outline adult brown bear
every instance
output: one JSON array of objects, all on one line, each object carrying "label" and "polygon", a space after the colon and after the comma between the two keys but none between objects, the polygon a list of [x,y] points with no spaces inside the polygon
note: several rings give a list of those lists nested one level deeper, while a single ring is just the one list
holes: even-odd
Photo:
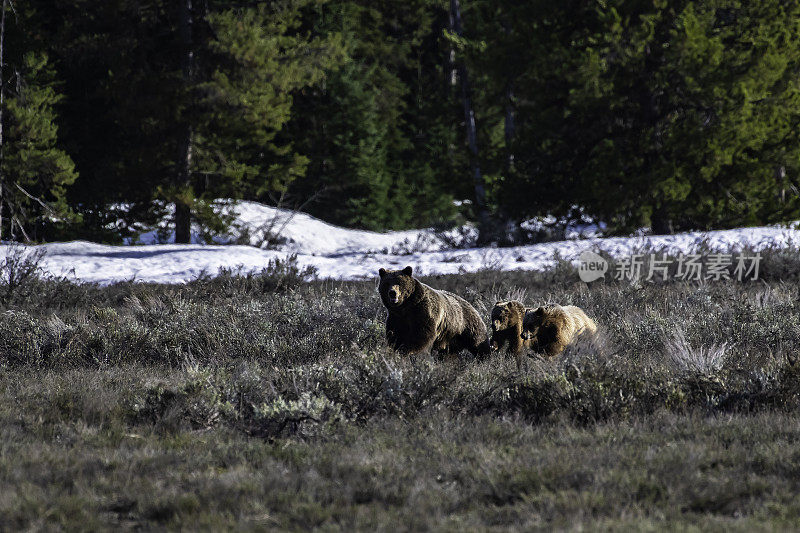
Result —
[{"label": "adult brown bear", "polygon": [[464,349],[468,350],[474,355],[486,355],[489,351],[486,327],[475,309],[464,299],[450,292],[434,289],[422,283],[412,276],[412,267],[408,266],[401,270],[388,270],[383,268],[379,270],[380,282],[378,291],[388,312],[386,326],[387,340],[390,346],[401,352],[411,354],[435,350],[446,353],[456,353]]}]

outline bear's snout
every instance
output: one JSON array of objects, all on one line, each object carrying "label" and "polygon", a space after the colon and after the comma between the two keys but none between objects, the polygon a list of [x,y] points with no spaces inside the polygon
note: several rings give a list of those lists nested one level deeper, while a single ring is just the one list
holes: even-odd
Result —
[{"label": "bear's snout", "polygon": [[391,303],[398,303],[399,299],[399,291],[395,288],[390,288],[388,292],[388,297]]}]

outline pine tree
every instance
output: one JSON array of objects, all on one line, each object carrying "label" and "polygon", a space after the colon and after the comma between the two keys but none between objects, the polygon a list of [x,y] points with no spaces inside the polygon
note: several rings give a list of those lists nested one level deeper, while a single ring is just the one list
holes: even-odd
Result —
[{"label": "pine tree", "polygon": [[184,111],[194,117],[192,187],[179,193],[179,198],[189,198],[200,208],[216,197],[260,196],[284,192],[291,182],[304,174],[307,159],[278,135],[292,114],[293,92],[321,81],[328,69],[341,61],[342,49],[341,38],[335,33],[311,36],[299,30],[303,12],[319,4],[317,0],[295,0],[278,5],[256,3],[251,7],[240,7],[212,12],[207,15],[208,30],[212,36],[202,54],[205,70],[197,83],[193,99]]},{"label": "pine tree", "polygon": [[69,220],[73,215],[67,205],[65,195],[66,187],[73,183],[77,177],[72,160],[58,145],[58,131],[55,108],[61,97],[56,89],[57,84],[46,54],[40,50],[35,42],[36,32],[33,23],[33,13],[28,6],[20,7],[10,18],[11,3],[4,0],[2,7],[2,43],[0,57],[3,72],[0,76],[0,133],[0,234],[7,235],[13,240],[22,238],[27,241],[45,238],[44,228]]},{"label": "pine tree", "polygon": [[372,229],[390,229],[429,224],[454,216],[453,196],[462,192],[453,189],[455,173],[452,168],[461,161],[453,157],[454,132],[451,127],[452,117],[446,114],[454,102],[445,83],[441,49],[441,32],[447,23],[447,11],[436,2],[416,0],[412,2],[382,4],[360,1],[333,1],[318,13],[316,25],[326,31],[341,29],[348,47],[348,59],[344,67],[332,73],[324,85],[303,93],[298,99],[290,130],[299,150],[310,158],[307,178],[295,184],[290,191],[298,198],[315,198],[307,207],[310,211],[334,222]]},{"label": "pine tree", "polygon": [[106,228],[123,233],[163,218],[170,204],[174,207],[177,241],[188,241],[191,220],[213,231],[224,229],[225,218],[213,198],[264,198],[284,190],[293,179],[303,175],[306,160],[281,132],[291,113],[295,93],[321,81],[325,73],[341,61],[343,45],[337,33],[310,33],[301,26],[306,16],[325,0],[293,0],[278,3],[189,0],[170,2],[163,0],[77,0],[42,11],[58,69],[65,81],[64,132],[82,177],[70,191],[70,202],[81,207],[86,219],[86,230],[95,233]]},{"label": "pine tree", "polygon": [[[207,202],[222,195],[239,197],[249,191],[253,194],[283,191],[293,179],[304,174],[307,160],[288,143],[279,142],[278,135],[290,116],[294,91],[319,82],[329,67],[340,61],[342,49],[340,37],[334,33],[326,36],[313,36],[297,31],[304,11],[320,4],[321,0],[295,0],[278,4],[255,3],[229,8],[227,2],[192,8],[190,0],[183,0],[178,19],[182,32],[182,56],[181,79],[184,90],[178,93],[178,154],[175,187],[163,189],[176,204],[176,241],[188,242],[188,213],[194,206],[197,213],[210,213]],[[191,55],[191,66],[186,63]]]},{"label": "pine tree", "polygon": [[168,207],[158,192],[168,185],[176,156],[176,95],[181,91],[180,78],[174,74],[178,63],[172,2],[120,0],[77,0],[53,3],[43,0],[28,0],[37,7],[36,13],[52,63],[63,83],[59,86],[64,98],[58,107],[60,130],[64,148],[74,161],[80,176],[67,191],[68,203],[82,214],[83,224],[72,227],[67,236],[114,242],[155,224],[167,215]]},{"label": "pine tree", "polygon": [[583,207],[621,231],[647,226],[658,232],[785,220],[798,215],[797,197],[786,194],[797,175],[797,138],[793,127],[798,117],[796,74],[800,44],[797,25],[798,3],[774,1],[751,3],[716,1],[649,2],[607,2],[595,8],[572,2],[548,6],[535,1],[527,7],[542,12],[526,38],[530,50],[541,52],[517,85],[521,119],[517,127],[515,174],[502,185],[501,197],[520,217],[546,213],[565,214],[574,206]]}]

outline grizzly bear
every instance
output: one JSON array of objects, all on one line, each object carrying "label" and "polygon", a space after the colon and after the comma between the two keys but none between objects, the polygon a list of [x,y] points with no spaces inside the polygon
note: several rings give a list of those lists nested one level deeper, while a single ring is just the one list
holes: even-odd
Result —
[{"label": "grizzly bear", "polygon": [[522,367],[522,358],[525,348],[531,348],[531,340],[522,338],[523,328],[523,322],[526,311],[533,310],[525,307],[521,302],[514,300],[497,302],[491,312],[491,320],[492,334],[490,344],[492,351],[500,350],[507,342],[509,352],[515,356],[518,369]]},{"label": "grizzly bear", "polygon": [[383,303],[387,309],[386,334],[389,345],[401,352],[411,354],[424,352],[429,353],[432,349],[452,355],[466,348],[474,355],[486,355],[489,351],[487,330],[477,311],[466,301],[460,297],[449,292],[434,289],[422,283],[412,276],[412,267],[408,266],[401,270],[388,270],[383,268],[379,270],[380,281],[378,289]]},{"label": "grizzly bear", "polygon": [[534,351],[543,353],[551,357],[560,354],[576,337],[584,332],[594,334],[597,329],[595,322],[576,306],[561,306],[556,304],[527,311],[524,316],[522,338],[531,342],[530,346]]}]

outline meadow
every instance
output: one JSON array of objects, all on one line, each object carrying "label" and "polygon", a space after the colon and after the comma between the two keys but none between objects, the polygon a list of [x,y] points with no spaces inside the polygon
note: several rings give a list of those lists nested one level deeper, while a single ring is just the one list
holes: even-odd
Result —
[{"label": "meadow", "polygon": [[123,283],[102,287],[46,277],[23,259],[0,264],[0,525],[9,530],[185,529],[384,530],[650,529],[765,530],[800,528],[800,286],[800,252],[793,250],[766,250],[759,281],[580,282],[574,268],[564,262],[548,272],[485,272],[424,278],[425,283],[461,294],[487,318],[495,299],[518,296],[530,304],[555,302],[579,305],[600,324],[602,335],[581,341],[554,361],[532,356],[521,372],[511,356],[402,357],[385,346],[384,310],[373,282],[318,281],[290,261],[272,263],[258,275],[227,271],[182,285]]}]

